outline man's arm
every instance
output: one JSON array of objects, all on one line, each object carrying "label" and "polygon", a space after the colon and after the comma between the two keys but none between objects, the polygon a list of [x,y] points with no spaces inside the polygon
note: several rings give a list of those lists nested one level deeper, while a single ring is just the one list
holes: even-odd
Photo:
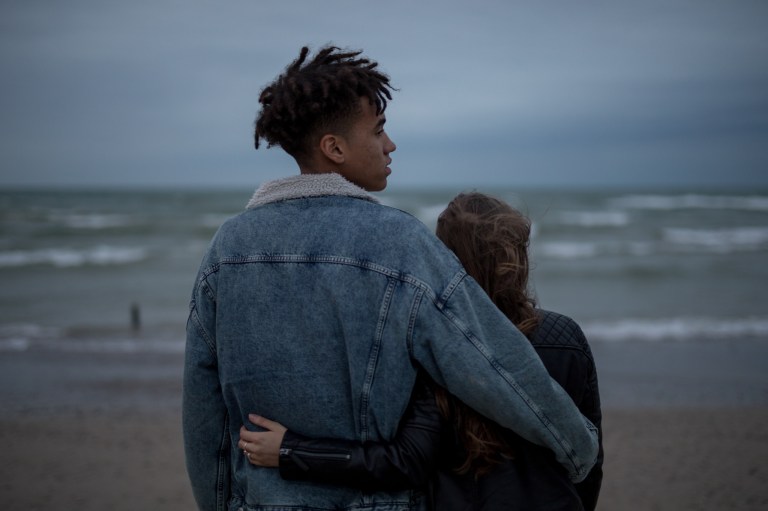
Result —
[{"label": "man's arm", "polygon": [[550,449],[575,483],[582,480],[594,464],[598,453],[598,430],[581,414],[571,399],[559,385],[552,380],[527,338],[504,316],[475,282],[464,274],[459,274],[440,296],[429,296],[427,289],[414,302],[414,321],[410,340],[412,355],[438,384],[483,415],[512,430],[527,440]]},{"label": "man's arm", "polygon": [[187,328],[183,389],[182,417],[186,465],[192,488],[199,509],[225,511],[230,489],[230,444],[228,432],[228,416],[221,392],[216,361],[213,320],[215,316],[215,304],[199,289],[208,285],[202,282],[197,289],[191,305]]}]

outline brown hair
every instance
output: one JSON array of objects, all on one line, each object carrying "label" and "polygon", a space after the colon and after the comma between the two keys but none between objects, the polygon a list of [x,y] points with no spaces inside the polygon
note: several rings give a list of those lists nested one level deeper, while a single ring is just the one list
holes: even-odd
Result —
[{"label": "brown hair", "polygon": [[333,45],[320,48],[312,60],[307,61],[309,47],[303,47],[298,58],[285,68],[283,73],[261,91],[259,99],[262,108],[255,122],[254,139],[255,149],[259,148],[260,138],[266,140],[268,148],[277,145],[299,161],[309,156],[312,139],[323,131],[343,131],[348,121],[359,113],[361,97],[366,98],[375,106],[377,116],[384,111],[394,89],[390,84],[388,76],[379,71],[376,62],[360,56],[361,51],[343,51]]},{"label": "brown hair", "polygon": [[[473,192],[460,194],[451,201],[438,219],[436,234],[457,256],[470,276],[474,278],[497,306],[523,334],[528,335],[536,328],[538,321],[535,311],[535,301],[528,291],[529,260],[528,251],[531,224],[528,218],[505,202],[484,194]],[[513,454],[504,440],[501,427],[473,410],[438,386],[435,391],[438,406],[445,417],[453,421],[461,438],[466,454],[466,459],[456,472],[463,473],[473,470],[477,476],[484,474],[500,461],[500,454],[509,456]]]}]

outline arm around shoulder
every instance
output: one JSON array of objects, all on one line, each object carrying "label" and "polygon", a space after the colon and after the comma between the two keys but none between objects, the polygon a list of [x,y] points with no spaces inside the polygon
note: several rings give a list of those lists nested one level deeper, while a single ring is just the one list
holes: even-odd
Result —
[{"label": "arm around shoulder", "polygon": [[503,426],[512,430],[527,440],[550,449],[574,482],[585,478],[597,458],[598,446],[597,429],[584,418],[566,392],[552,380],[528,339],[499,311],[476,282],[468,277],[459,282],[454,282],[438,295],[433,297],[424,296],[419,305],[412,343],[414,357],[437,383],[471,407]]}]

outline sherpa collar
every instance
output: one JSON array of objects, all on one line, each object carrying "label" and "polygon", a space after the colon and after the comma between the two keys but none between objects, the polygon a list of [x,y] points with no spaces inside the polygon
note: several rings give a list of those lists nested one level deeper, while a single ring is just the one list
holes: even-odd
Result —
[{"label": "sherpa collar", "polygon": [[270,203],[292,199],[335,195],[359,198],[378,203],[380,201],[361,188],[335,173],[325,173],[323,174],[303,174],[271,181],[264,183],[257,189],[247,205],[248,209]]}]

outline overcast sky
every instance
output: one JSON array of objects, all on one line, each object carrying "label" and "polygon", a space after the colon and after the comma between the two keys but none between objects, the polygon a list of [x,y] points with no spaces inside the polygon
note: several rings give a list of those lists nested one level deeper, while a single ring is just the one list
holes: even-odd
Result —
[{"label": "overcast sky", "polygon": [[612,186],[626,184],[699,188],[717,185],[768,185],[768,2],[735,0],[490,1],[416,0],[199,1],[3,0],[0,4],[0,185],[254,186],[263,180],[297,173],[294,162],[276,149],[252,149],[252,129],[259,90],[295,58],[304,43],[316,48],[330,42],[346,48],[361,49],[388,73],[399,90],[387,111],[387,130],[399,148],[393,155],[391,185]]}]

